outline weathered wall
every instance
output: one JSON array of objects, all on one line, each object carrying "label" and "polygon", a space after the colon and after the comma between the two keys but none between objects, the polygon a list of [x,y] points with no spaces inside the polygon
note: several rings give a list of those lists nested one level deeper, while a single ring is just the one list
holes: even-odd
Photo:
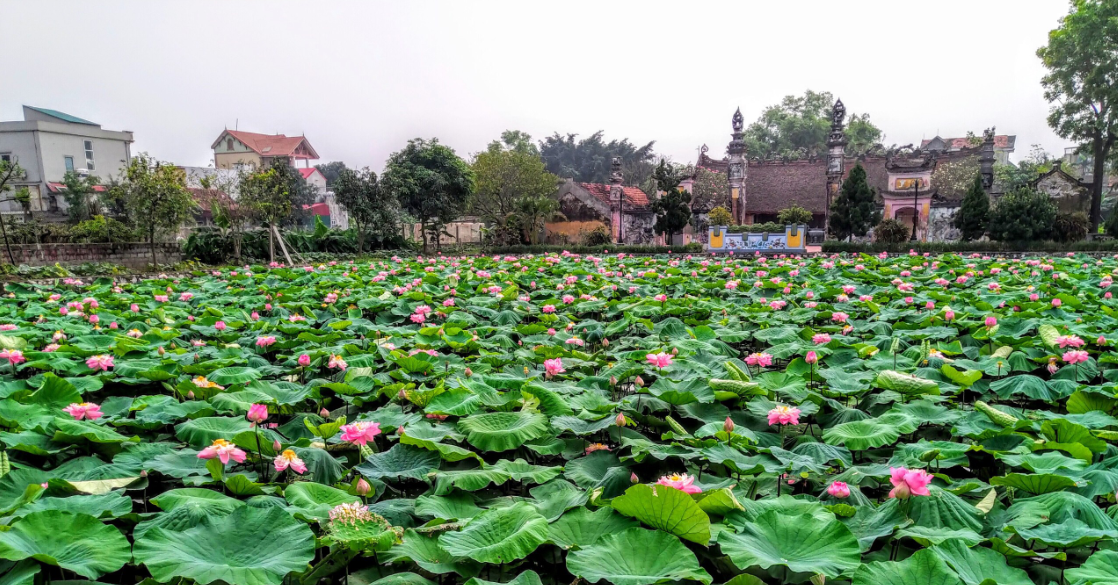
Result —
[{"label": "weathered wall", "polygon": [[961,232],[952,225],[954,214],[958,211],[959,207],[931,207],[929,214],[930,229],[929,234],[928,241],[938,242],[959,240],[961,236]]},{"label": "weathered wall", "polygon": [[1053,173],[1039,180],[1035,186],[1038,190],[1049,195],[1058,208],[1060,212],[1067,213],[1083,212],[1089,214],[1090,206],[1090,195],[1088,190],[1082,186],[1070,181],[1060,173]]},{"label": "weathered wall", "polygon": [[655,223],[655,215],[651,213],[643,213],[639,214],[624,214],[622,221],[622,240],[627,244],[641,245],[654,243],[655,235],[653,227]]},{"label": "weathered wall", "polygon": [[[91,262],[105,262],[122,265],[131,268],[143,268],[151,263],[151,247],[146,243],[99,244],[81,244],[58,243],[54,244],[11,244],[11,250],[17,264],[40,265],[51,265],[56,263],[64,265],[73,265]],[[183,256],[180,245],[176,243],[156,243],[156,251],[159,263],[166,264],[182,262]],[[9,260],[7,252],[0,245],[0,263],[7,264]]]},{"label": "weathered wall", "polygon": [[564,245],[575,245],[582,244],[586,235],[598,227],[608,227],[608,222],[593,220],[581,221],[550,222],[545,224],[545,239],[547,244]]}]

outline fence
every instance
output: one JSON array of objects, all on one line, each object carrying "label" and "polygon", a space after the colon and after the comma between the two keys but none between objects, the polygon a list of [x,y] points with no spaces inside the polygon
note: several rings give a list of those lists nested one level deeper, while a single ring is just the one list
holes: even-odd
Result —
[{"label": "fence", "polygon": [[[73,265],[91,262],[105,262],[122,265],[131,268],[143,268],[151,263],[151,246],[144,242],[114,243],[103,243],[82,244],[72,243],[28,244],[14,244],[10,246],[16,264],[37,265]],[[182,262],[183,256],[180,245],[176,243],[156,243],[155,247],[158,260],[160,264],[170,264]],[[0,264],[10,263],[7,252],[0,244]]]}]

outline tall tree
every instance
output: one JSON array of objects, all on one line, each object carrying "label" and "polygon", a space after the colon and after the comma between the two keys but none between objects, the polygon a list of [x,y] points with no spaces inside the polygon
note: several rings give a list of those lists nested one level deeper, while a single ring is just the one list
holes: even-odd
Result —
[{"label": "tall tree", "polygon": [[976,174],[953,220],[953,225],[962,232],[962,240],[967,241],[978,239],[985,234],[989,220],[990,208],[989,198],[982,184],[982,178],[980,174]]},{"label": "tall tree", "polygon": [[865,170],[859,162],[850,172],[843,184],[839,195],[832,204],[830,212],[829,229],[831,235],[841,240],[853,236],[864,236],[869,229],[880,221],[881,213],[877,210],[875,190],[868,184]]},{"label": "tall tree", "polygon": [[556,195],[558,178],[547,171],[530,136],[518,131],[505,131],[501,141],[492,141],[487,150],[475,155],[471,166],[476,180],[476,189],[470,201],[470,209],[491,226],[490,233],[499,244],[533,243],[541,223],[550,219],[558,209]]},{"label": "tall tree", "polygon": [[233,246],[233,254],[236,261],[240,263],[244,233],[248,228],[254,217],[254,211],[252,206],[232,198],[234,193],[239,193],[239,187],[244,179],[248,172],[241,169],[235,176],[221,174],[205,175],[199,178],[200,186],[204,189],[216,191],[217,195],[211,199],[211,215],[215,226],[222,230],[223,236],[231,239]]},{"label": "tall tree", "polygon": [[365,235],[371,229],[382,236],[395,233],[399,218],[399,204],[394,198],[387,194],[381,186],[375,173],[366,167],[358,171],[347,169],[342,170],[334,186],[335,196],[338,202],[348,210],[350,219],[356,229],[358,253],[362,253]]},{"label": "tall tree", "polygon": [[67,211],[70,222],[77,223],[91,219],[96,215],[101,215],[100,202],[95,190],[100,184],[100,179],[92,175],[81,175],[73,171],[68,171],[64,176],[62,181],[65,186],[64,197],[68,206]]},{"label": "tall tree", "polygon": [[343,161],[334,161],[327,163],[319,164],[314,167],[322,173],[326,181],[327,186],[333,186],[338,179],[343,171],[349,169]]},{"label": "tall tree", "polygon": [[[756,122],[749,125],[745,131],[745,138],[750,156],[797,158],[820,157],[826,153],[831,124],[831,111],[835,100],[830,92],[818,92],[807,90],[803,96],[789,95],[784,97],[780,103],[766,108]],[[845,131],[848,142],[847,151],[852,154],[859,154],[875,146],[882,136],[881,130],[871,123],[867,114],[852,114]]]},{"label": "tall tree", "polygon": [[604,141],[603,131],[599,131],[586,138],[577,141],[577,134],[561,135],[557,132],[541,141],[539,150],[548,171],[562,178],[572,178],[579,182],[608,183],[613,157],[621,157],[624,183],[629,186],[640,186],[651,177],[654,167],[653,141],[641,146],[636,146],[627,139]]},{"label": "tall tree", "polygon": [[196,205],[185,185],[185,175],[182,170],[172,164],[158,161],[144,153],[134,156],[123,171],[119,183],[115,186],[130,215],[146,232],[152,255],[153,264],[158,264],[155,244],[156,236],[164,233],[173,234],[191,217]]},{"label": "tall tree", "polygon": [[437,139],[426,140],[417,138],[409,141],[406,147],[390,156],[381,179],[381,185],[390,194],[398,200],[402,208],[419,220],[423,234],[423,247],[426,252],[429,232],[436,236],[436,247],[445,226],[460,215],[474,189],[475,183],[474,173],[466,162],[456,155],[453,149],[439,143]]},{"label": "tall tree", "polygon": [[292,215],[299,197],[300,185],[292,176],[302,180],[286,162],[276,161],[268,168],[243,176],[239,189],[240,193],[239,203],[248,206],[258,218],[268,226],[269,242],[269,258],[271,262],[275,261],[274,227],[278,227],[281,223]]},{"label": "tall tree", "polygon": [[656,217],[654,228],[655,232],[663,234],[670,245],[671,237],[685,228],[691,220],[691,194],[678,186],[683,177],[679,170],[668,164],[665,159],[661,159],[653,175],[656,182],[659,197],[655,198],[650,206]]},{"label": "tall tree", "polygon": [[1069,14],[1062,19],[1059,27],[1050,32],[1047,46],[1038,49],[1037,54],[1048,71],[1041,80],[1045,97],[1052,104],[1047,122],[1061,137],[1090,145],[1094,167],[1089,219],[1091,233],[1096,233],[1101,220],[1101,207],[1105,177],[1105,166],[1118,133],[1118,17],[1118,2],[1111,0],[1072,0]]},{"label": "tall tree", "polygon": [[994,168],[995,178],[995,184],[999,186],[999,192],[1009,192],[1028,185],[1042,174],[1050,172],[1056,159],[1039,144],[1033,144],[1028,155],[1017,163],[995,164]]}]

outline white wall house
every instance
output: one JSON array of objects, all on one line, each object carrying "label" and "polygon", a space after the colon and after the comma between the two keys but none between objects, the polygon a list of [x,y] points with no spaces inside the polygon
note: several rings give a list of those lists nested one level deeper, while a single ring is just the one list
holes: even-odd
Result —
[{"label": "white wall house", "polygon": [[[102,129],[100,125],[59,111],[23,105],[23,121],[0,122],[0,160],[16,161],[25,171],[25,176],[11,185],[16,189],[27,187],[31,193],[31,211],[36,212],[50,211],[65,212],[67,207],[61,184],[66,172],[71,171],[97,176],[106,180],[117,176],[130,162],[133,133],[129,131],[111,131]],[[0,203],[0,213],[23,213],[22,207],[16,202]]]}]

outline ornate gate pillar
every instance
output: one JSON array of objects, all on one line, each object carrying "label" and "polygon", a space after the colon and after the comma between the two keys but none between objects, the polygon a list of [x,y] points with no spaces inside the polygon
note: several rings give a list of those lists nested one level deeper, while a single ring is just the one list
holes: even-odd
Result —
[{"label": "ornate gate pillar", "polygon": [[728,176],[728,181],[730,189],[731,211],[735,222],[740,225],[745,223],[746,213],[746,194],[745,189],[747,168],[745,156],[747,150],[743,137],[743,117],[738,107],[732,118],[732,126],[733,130],[732,137],[727,149],[729,155]]}]

